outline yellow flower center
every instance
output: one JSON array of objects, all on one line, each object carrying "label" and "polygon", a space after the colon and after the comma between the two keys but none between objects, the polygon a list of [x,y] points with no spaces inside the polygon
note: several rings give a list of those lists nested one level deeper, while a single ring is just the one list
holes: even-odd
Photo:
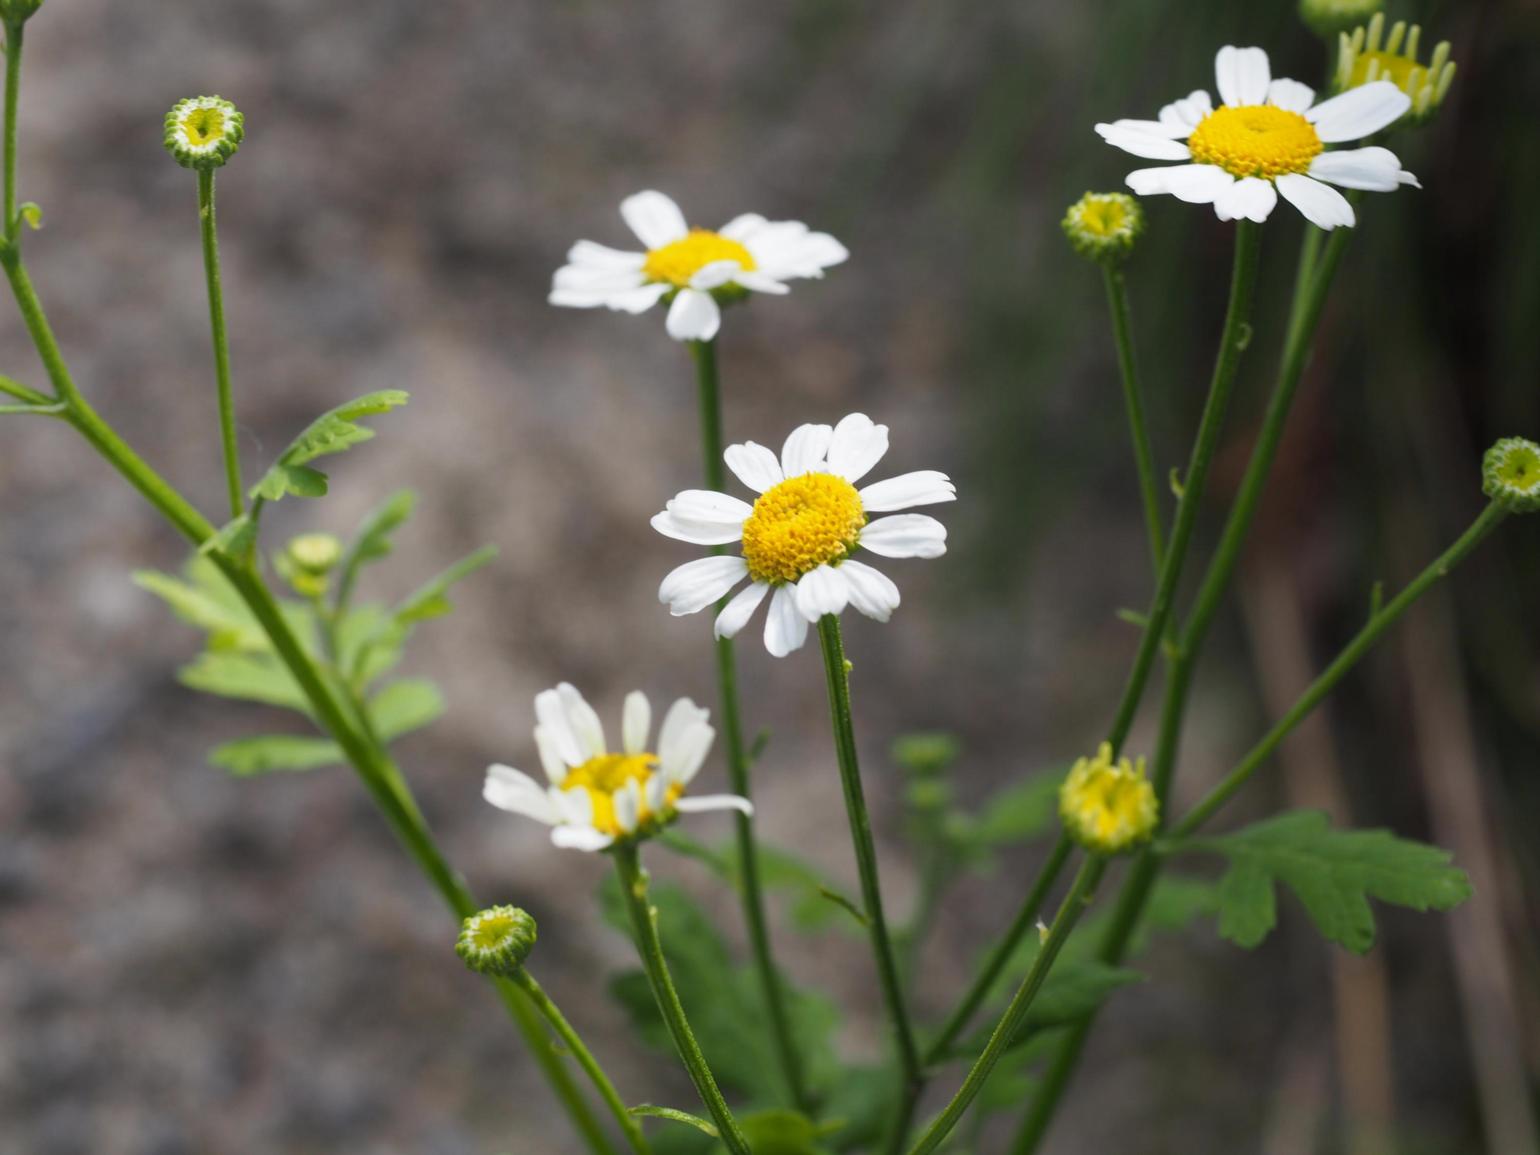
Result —
[{"label": "yellow flower center", "polygon": [[196,147],[204,147],[221,139],[225,131],[225,113],[217,108],[195,108],[182,118],[181,127],[189,143]]},{"label": "yellow flower center", "polygon": [[1498,469],[1498,477],[1505,484],[1524,493],[1540,491],[1540,454],[1530,447],[1520,447],[1509,452]]},{"label": "yellow flower center", "polygon": [[516,921],[513,915],[496,912],[482,914],[480,918],[466,924],[466,937],[475,948],[481,951],[493,951],[504,945],[516,928]]},{"label": "yellow flower center", "polygon": [[1130,215],[1122,199],[1110,197],[1086,197],[1075,209],[1077,226],[1098,237],[1114,237],[1128,229],[1131,224]]},{"label": "yellow flower center", "polygon": [[1113,763],[1111,746],[1103,743],[1096,758],[1078,760],[1061,788],[1060,801],[1061,817],[1077,840],[1100,853],[1116,853],[1149,836],[1157,821],[1158,805],[1153,788],[1146,776],[1143,759],[1136,765],[1125,757]]},{"label": "yellow flower center", "polygon": [[1348,87],[1360,86],[1372,80],[1389,80],[1406,91],[1413,72],[1420,67],[1415,60],[1401,54],[1381,51],[1359,53],[1354,62]]},{"label": "yellow flower center", "polygon": [[1201,121],[1188,140],[1194,163],[1216,165],[1238,177],[1274,177],[1288,173],[1304,173],[1324,147],[1314,127],[1300,113],[1265,105],[1250,106],[1223,106],[1210,113]]},{"label": "yellow flower center", "polygon": [[793,582],[821,565],[842,561],[854,548],[866,518],[857,490],[849,481],[831,474],[814,472],[788,479],[767,490],[755,502],[752,514],[743,524],[743,553],[751,579],[776,584]]},{"label": "yellow flower center", "polygon": [[688,285],[692,277],[706,265],[725,260],[737,261],[744,271],[752,271],[757,267],[748,249],[740,243],[708,230],[693,229],[685,237],[647,253],[643,271],[651,281],[668,283],[681,287]]},{"label": "yellow flower center", "polygon": [[[614,795],[634,780],[643,791],[643,799],[639,812],[639,823],[654,816],[645,803],[645,788],[657,769],[657,757],[651,753],[633,754],[605,754],[597,756],[570,770],[561,787],[565,791],[580,789],[588,791],[593,807],[593,824],[596,829],[616,837],[623,833],[615,817]],[[670,785],[665,795],[665,806],[671,805],[683,791],[676,785]]]}]

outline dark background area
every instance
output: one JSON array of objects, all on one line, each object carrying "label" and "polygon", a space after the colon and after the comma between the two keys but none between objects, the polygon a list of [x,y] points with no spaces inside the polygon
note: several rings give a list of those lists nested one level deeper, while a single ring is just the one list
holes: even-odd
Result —
[{"label": "dark background area", "polygon": [[[626,689],[715,700],[705,618],[672,620],[655,601],[658,579],[691,553],[651,532],[646,519],[699,474],[691,365],[655,313],[639,318],[547,307],[549,276],[575,238],[630,245],[615,206],[640,187],[664,188],[706,227],[751,210],[833,231],[854,255],[824,281],[728,314],[721,347],[728,438],[777,443],[793,425],[862,410],[893,427],[888,471],[939,467],[959,485],[945,560],[891,565],[905,604],[886,628],[847,615],[861,735],[891,908],[903,914],[916,891],[887,744],[907,729],[951,729],[965,745],[955,784],[967,803],[1090,750],[1108,721],[1137,637],[1114,611],[1148,601],[1149,573],[1101,288],[1058,233],[1065,205],[1142,165],[1096,139],[1094,121],[1139,116],[1211,79],[1221,43],[1265,44],[1276,74],[1317,80],[1323,55],[1286,3],[662,3],[304,0],[50,0],[28,28],[21,122],[21,194],[45,210],[27,258],[79,382],[136,447],[212,513],[222,498],[193,178],[163,153],[160,119],[177,98],[214,90],[246,112],[248,141],[219,179],[221,234],[243,450],[251,474],[317,412],[373,388],[413,392],[376,442],[336,461],[332,497],[274,508],[269,541],[306,528],[345,531],[391,487],[418,488],[422,510],[370,592],[398,596],[456,556],[491,541],[502,556],[459,590],[457,614],[422,631],[409,666],[446,687],[450,713],[399,751],[448,854],[487,900],[522,903],[541,921],[535,970],[634,1100],[691,1105],[687,1084],[633,1041],[603,988],[630,953],[590,901],[607,861],[551,848],[542,831],[480,802],[487,762],[532,766],[532,694],[570,678],[612,719]],[[174,1155],[184,1152],[574,1152],[577,1145],[489,993],[452,958],[453,928],[346,770],[235,781],[203,761],[215,743],[283,725],[257,708],[195,696],[174,681],[199,639],[128,579],[135,568],[177,568],[183,545],[65,426],[12,417],[0,425],[0,1153]],[[1155,979],[1108,1007],[1050,1150],[1361,1152],[1380,1114],[1398,1152],[1509,1154],[1533,1112],[1539,1017],[1540,524],[1516,519],[1415,612],[1222,822],[1302,804],[1454,848],[1478,892],[1451,917],[1381,911],[1382,943],[1366,962],[1327,948],[1287,899],[1278,933],[1249,955],[1199,925],[1143,960]],[[1460,75],[1441,118],[1394,143],[1425,189],[1367,198],[1238,585],[1200,672],[1176,791],[1189,801],[1228,768],[1362,621],[1376,579],[1394,589],[1458,534],[1480,508],[1479,453],[1499,435],[1540,437],[1539,8],[1526,0],[1391,6],[1453,44]],[[1160,469],[1184,460],[1220,325],[1232,233],[1207,210],[1158,197],[1128,276]],[[740,652],[748,724],[774,731],[755,778],[762,834],[854,888],[816,653],[769,660],[754,629]],[[1275,368],[1302,222],[1283,204],[1266,229],[1256,324],[1197,548],[1211,546]],[[958,887],[920,964],[921,1012],[943,1014],[1026,886],[1040,847]],[[853,1058],[878,1054],[883,1028],[864,944],[841,933],[798,942],[776,912],[788,969],[854,1009],[841,1044]],[[10,305],[0,312],[0,371],[41,385],[36,359]],[[704,895],[739,942],[736,908],[692,866],[656,852],[653,868]],[[725,839],[726,822],[703,816],[692,832]],[[1150,709],[1130,748],[1153,745]]]}]

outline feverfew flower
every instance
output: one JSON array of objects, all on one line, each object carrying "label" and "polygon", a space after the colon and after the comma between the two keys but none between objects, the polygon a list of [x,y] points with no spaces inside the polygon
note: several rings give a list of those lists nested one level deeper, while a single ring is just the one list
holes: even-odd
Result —
[{"label": "feverfew flower", "polygon": [[782,658],[805,643],[809,624],[850,605],[877,621],[886,621],[901,600],[896,586],[884,574],[851,556],[858,547],[888,558],[936,558],[945,552],[946,529],[937,520],[917,513],[870,519],[869,515],[955,500],[955,489],[946,475],[935,471],[912,472],[857,489],[856,485],[888,451],[888,427],[853,413],[834,426],[810,424],[798,427],[787,439],[779,456],[752,441],[728,447],[724,461],[742,483],[760,495],[752,505],[727,494],[704,490],[681,491],[650,523],[663,535],[702,546],[742,542],[742,556],[712,556],[681,565],[664,578],[658,595],[675,616],[695,613],[716,602],[746,577],[751,581],[716,617],[717,637],[735,637],[768,594],[771,598],[764,638],[768,652]]},{"label": "feverfew flower", "polygon": [[1261,49],[1226,46],[1216,54],[1216,82],[1222,105],[1214,109],[1209,94],[1201,89],[1161,109],[1158,120],[1120,120],[1095,129],[1110,144],[1143,158],[1190,162],[1170,167],[1141,169],[1129,174],[1126,184],[1141,196],[1167,192],[1189,203],[1212,203],[1220,220],[1265,221],[1281,195],[1315,225],[1325,230],[1355,224],[1354,210],[1345,197],[1330,186],[1389,192],[1404,184],[1421,187],[1392,152],[1379,146],[1328,151],[1326,146],[1365,138],[1399,119],[1412,104],[1409,97],[1392,83],[1376,80],[1316,104],[1314,89],[1294,80],[1272,78],[1267,54]]},{"label": "feverfew flower", "polygon": [[555,273],[549,300],[553,305],[586,308],[602,306],[639,315],[661,301],[670,301],[666,329],[675,340],[712,340],[720,328],[720,305],[742,298],[747,291],[787,294],[790,279],[822,277],[824,270],[847,260],[848,252],[837,240],[795,221],[770,221],[757,214],[742,214],[716,231],[690,227],[676,203],[662,192],[644,191],[627,198],[621,205],[621,216],[646,248],[645,252],[621,251],[583,239],[568,252],[568,263]]},{"label": "feverfew flower", "polygon": [[1427,65],[1419,63],[1421,27],[1398,20],[1386,34],[1383,15],[1376,14],[1368,25],[1340,35],[1335,80],[1336,87],[1341,91],[1377,81],[1389,81],[1406,93],[1411,103],[1405,119],[1413,124],[1426,122],[1438,111],[1452,86],[1457,66],[1450,60],[1451,46],[1447,40],[1435,45]]},{"label": "feverfew flower", "polygon": [[496,807],[530,817],[552,827],[552,840],[556,846],[591,851],[603,850],[619,840],[650,835],[683,812],[735,809],[752,814],[749,800],[733,795],[684,797],[685,790],[699,771],[716,732],[708,723],[709,713],[685,697],[676,701],[665,716],[658,736],[657,753],[648,752],[652,707],[644,694],[635,690],[624,699],[621,752],[610,752],[598,714],[572,685],[564,683],[536,695],[534,740],[549,784],[543,787],[530,776],[503,764],[490,766],[482,795]]},{"label": "feverfew flower", "polygon": [[1094,853],[1113,854],[1126,850],[1148,839],[1157,825],[1159,806],[1142,758],[1135,764],[1126,756],[1114,762],[1111,745],[1103,742],[1094,758],[1081,758],[1075,763],[1060,789],[1060,815],[1066,831],[1076,842]]},{"label": "feverfew flower", "polygon": [[1504,438],[1488,450],[1483,461],[1483,491],[1513,513],[1540,513],[1540,445],[1523,438]]},{"label": "feverfew flower", "polygon": [[1061,226],[1072,247],[1080,254],[1097,263],[1109,266],[1119,265],[1127,258],[1143,229],[1143,212],[1137,201],[1126,194],[1088,192],[1067,210]]},{"label": "feverfew flower", "polygon": [[455,948],[457,953],[470,969],[482,974],[511,978],[523,966],[534,946],[537,938],[537,927],[533,918],[520,908],[500,904],[464,918]]},{"label": "feverfew flower", "polygon": [[209,169],[221,166],[236,152],[244,136],[244,118],[234,104],[217,96],[204,96],[181,100],[166,115],[164,144],[183,168]]}]

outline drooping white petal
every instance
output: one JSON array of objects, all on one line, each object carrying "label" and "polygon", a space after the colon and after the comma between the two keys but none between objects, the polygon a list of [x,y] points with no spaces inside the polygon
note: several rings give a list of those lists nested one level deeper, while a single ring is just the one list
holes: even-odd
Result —
[{"label": "drooping white petal", "polygon": [[752,506],[740,499],[715,490],[689,489],[680,492],[666,504],[665,510],[684,521],[705,524],[740,524],[752,514]]},{"label": "drooping white petal", "polygon": [[900,603],[900,595],[897,587],[888,577],[869,565],[854,559],[847,559],[838,567],[847,580],[850,594],[850,604],[865,616],[881,622],[887,622]]},{"label": "drooping white petal", "polygon": [[635,289],[614,295],[606,304],[612,310],[624,312],[634,315],[642,313],[654,307],[671,286],[664,284],[648,284]]},{"label": "drooping white petal", "polygon": [[714,635],[719,638],[733,638],[741,631],[770,590],[769,583],[753,582],[732,598],[717,616],[714,625]]},{"label": "drooping white petal", "polygon": [[798,278],[820,278],[825,269],[843,263],[850,256],[845,246],[828,234],[811,232],[801,222],[773,222],[765,225],[744,242],[760,271],[775,279]]},{"label": "drooping white petal", "polygon": [[693,797],[681,797],[674,804],[676,810],[686,813],[693,813],[723,810],[736,810],[751,817],[754,812],[753,804],[748,799],[735,795],[702,795]]},{"label": "drooping white petal", "polygon": [[824,614],[837,614],[842,612],[849,600],[849,585],[838,569],[827,565],[822,565],[802,576],[796,584],[795,600],[798,611],[811,623],[816,623]]},{"label": "drooping white petal", "polygon": [[631,779],[619,790],[611,796],[616,823],[623,833],[629,834],[635,831],[639,820],[641,807],[641,791],[636,779]]},{"label": "drooping white petal", "polygon": [[731,445],[724,451],[724,460],[727,466],[744,485],[758,493],[762,493],[785,479],[780,463],[774,452],[766,447],[751,441],[740,444]]},{"label": "drooping white petal", "polygon": [[1324,230],[1329,230],[1343,226],[1352,227],[1356,220],[1353,208],[1343,195],[1331,187],[1302,174],[1292,173],[1279,176],[1275,181],[1278,192],[1298,209],[1311,223]]},{"label": "drooping white petal", "polygon": [[1277,202],[1277,194],[1271,182],[1257,177],[1247,177],[1238,180],[1215,198],[1214,205],[1216,214],[1220,220],[1244,219],[1260,223],[1267,219]]},{"label": "drooping white petal", "polygon": [[661,602],[668,605],[672,616],[684,616],[698,612],[722,599],[747,573],[747,565],[742,557],[712,556],[691,561],[676,568],[665,577],[660,585],[658,596]]},{"label": "drooping white petal", "polygon": [[790,478],[823,468],[833,434],[832,427],[822,424],[804,424],[793,430],[784,443],[781,458],[782,469],[785,477]]},{"label": "drooping white petal", "polygon": [[1392,82],[1375,81],[1348,90],[1313,107],[1305,113],[1306,119],[1313,123],[1321,140],[1327,144],[1357,140],[1375,133],[1399,119],[1411,107],[1410,97]]},{"label": "drooping white petal", "polygon": [[1315,92],[1309,85],[1290,79],[1280,78],[1272,81],[1268,89],[1267,102],[1273,106],[1302,114],[1311,107],[1315,99]]},{"label": "drooping white petal", "polygon": [[859,493],[863,508],[868,512],[885,512],[956,500],[955,487],[944,473],[931,470],[923,470],[903,474],[862,488]]},{"label": "drooping white petal", "polygon": [[551,835],[553,844],[560,848],[592,852],[603,850],[613,844],[615,838],[590,826],[563,825],[553,828]]},{"label": "drooping white petal", "polygon": [[640,269],[618,269],[602,266],[592,266],[577,264],[568,264],[558,269],[553,276],[553,288],[608,293],[618,293],[637,288],[646,283],[646,278]]},{"label": "drooping white petal", "polygon": [[1187,144],[1166,136],[1105,123],[1095,125],[1095,130],[1106,142],[1131,154],[1146,159],[1173,160],[1187,160],[1192,155]]},{"label": "drooping white petal", "polygon": [[743,244],[769,222],[762,215],[755,213],[744,213],[734,218],[718,231],[719,235]]},{"label": "drooping white petal", "polygon": [[504,764],[494,764],[488,768],[483,790],[483,799],[500,809],[532,818],[547,825],[552,825],[559,821],[559,815],[543,787],[526,774]]},{"label": "drooping white petal", "polygon": [[572,684],[564,682],[558,685],[557,690],[571,728],[585,759],[597,757],[608,753],[602,723],[596,711]]},{"label": "drooping white petal", "polygon": [[702,721],[684,729],[673,743],[666,747],[660,745],[659,758],[659,771],[668,781],[681,787],[687,786],[698,773],[709,751],[715,735],[715,729]]},{"label": "drooping white petal", "polygon": [[604,307],[617,311],[638,314],[650,309],[671,286],[661,284],[645,284],[634,288],[624,289],[601,289],[559,287],[552,290],[547,299],[550,304],[563,307],[585,308]]},{"label": "drooping white petal", "polygon": [[534,737],[542,766],[551,784],[558,786],[565,781],[570,766],[576,764],[565,761],[557,743],[546,726],[537,724],[534,728]]},{"label": "drooping white petal", "polygon": [[1127,175],[1126,184],[1139,195],[1170,194],[1188,203],[1210,203],[1236,179],[1219,166],[1194,164],[1136,170]]},{"label": "drooping white petal", "polygon": [[768,612],[764,638],[767,651],[774,657],[784,657],[798,649],[805,643],[808,630],[808,620],[797,610],[793,588],[783,585],[775,589]]},{"label": "drooping white petal", "polygon": [[666,796],[668,783],[662,774],[655,773],[648,777],[643,796],[646,806],[649,812],[656,814],[662,811],[666,802]]},{"label": "drooping white petal", "polygon": [[649,700],[642,691],[634,690],[627,694],[623,704],[622,733],[623,749],[626,754],[633,755],[642,753],[646,750],[651,724],[651,709]]},{"label": "drooping white petal", "polygon": [[577,766],[586,760],[582,745],[572,730],[565,707],[557,690],[550,689],[537,693],[534,703],[538,726],[544,733],[559,758],[569,766]]},{"label": "drooping white petal", "polygon": [[586,788],[575,788],[570,790],[560,790],[554,789],[549,793],[557,805],[564,822],[577,826],[593,826],[594,808],[592,797]]},{"label": "drooping white petal", "polygon": [[720,308],[710,293],[693,288],[684,288],[679,290],[670,306],[666,321],[667,333],[676,340],[692,340],[707,341],[715,337],[720,327]]},{"label": "drooping white petal", "polygon": [[716,522],[702,522],[682,518],[666,510],[653,516],[650,523],[654,529],[665,536],[694,544],[709,545],[726,544],[740,540],[742,536],[741,523],[733,525]]},{"label": "drooping white petal", "polygon": [[742,270],[742,264],[735,259],[728,259],[711,262],[698,269],[690,278],[690,286],[698,290],[707,291],[725,284],[735,278]]},{"label": "drooping white petal", "polygon": [[646,254],[617,249],[587,240],[580,240],[572,246],[567,255],[567,260],[573,264],[620,270],[640,270],[645,263]]},{"label": "drooping white petal", "polygon": [[1179,139],[1188,136],[1213,109],[1211,98],[1206,90],[1195,90],[1186,97],[1165,106],[1159,111],[1159,122],[1168,134]]},{"label": "drooping white petal", "polygon": [[892,558],[934,558],[945,554],[946,529],[939,521],[926,515],[916,514],[897,514],[870,522],[860,532],[859,545],[873,553]]},{"label": "drooping white petal", "polygon": [[681,210],[673,200],[661,192],[647,190],[628,197],[621,203],[620,212],[625,222],[649,250],[657,249],[685,237],[688,233],[688,225]]},{"label": "drooping white petal", "polygon": [[1325,152],[1315,157],[1309,169],[1309,176],[1343,187],[1373,191],[1393,191],[1403,182],[1402,177],[1412,175],[1402,171],[1397,155],[1384,147],[1373,146]]},{"label": "drooping white petal", "polygon": [[734,283],[741,287],[752,291],[774,295],[787,295],[790,291],[790,287],[769,274],[759,270],[747,272],[740,271],[734,278]]},{"label": "drooping white petal", "polygon": [[865,476],[886,453],[889,445],[889,430],[887,426],[874,423],[865,414],[853,413],[842,419],[834,428],[827,452],[827,462],[829,471],[853,483]]},{"label": "drooping white petal", "polygon": [[709,711],[696,705],[688,698],[681,698],[672,703],[665,715],[659,733],[657,750],[661,764],[679,760],[679,753],[690,731],[706,724],[709,718]]},{"label": "drooping white petal", "polygon": [[[1180,139],[1190,134],[1191,128],[1175,120],[1153,120],[1134,118],[1121,118],[1102,127],[1113,130],[1135,132],[1167,139]],[[1168,105],[1168,109],[1174,106]]]},{"label": "drooping white petal", "polygon": [[1225,46],[1216,53],[1216,84],[1222,104],[1229,106],[1261,105],[1267,99],[1271,79],[1270,66],[1266,52],[1262,48]]}]

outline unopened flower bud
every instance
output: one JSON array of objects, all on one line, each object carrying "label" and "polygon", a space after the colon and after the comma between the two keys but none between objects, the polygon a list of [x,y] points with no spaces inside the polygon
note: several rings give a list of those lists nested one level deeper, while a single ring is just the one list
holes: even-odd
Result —
[{"label": "unopened flower bud", "polygon": [[1483,492],[1512,513],[1531,513],[1540,511],[1540,445],[1523,438],[1507,438],[1498,441],[1485,455],[1483,463]]},{"label": "unopened flower bud", "polygon": [[43,0],[0,0],[0,20],[8,26],[20,26],[38,11],[42,5]]},{"label": "unopened flower bud", "polygon": [[182,100],[174,106],[165,119],[165,146],[183,167],[198,169],[211,169],[224,165],[237,150],[244,136],[244,118],[234,104],[217,96],[203,96]]},{"label": "unopened flower bud", "polygon": [[523,966],[536,941],[536,924],[533,918],[522,909],[510,906],[494,906],[466,918],[455,946],[456,952],[469,968],[481,974],[510,977]]},{"label": "unopened flower bud", "polygon": [[950,734],[939,732],[905,734],[897,738],[892,745],[892,757],[903,769],[922,776],[936,774],[946,769],[958,756],[960,749],[957,739]]},{"label": "unopened flower bud", "polygon": [[1153,788],[1146,776],[1144,758],[1133,764],[1126,756],[1114,762],[1111,745],[1103,742],[1095,758],[1082,758],[1075,763],[1060,790],[1060,815],[1067,833],[1081,846],[1094,853],[1108,855],[1125,851],[1147,840],[1156,829],[1159,807]]},{"label": "unopened flower bud", "polygon": [[1100,264],[1114,266],[1122,263],[1132,250],[1143,229],[1143,211],[1135,199],[1123,193],[1087,193],[1070,207],[1061,223],[1065,235],[1078,253]]},{"label": "unopened flower bud", "polygon": [[1375,81],[1390,81],[1406,93],[1412,102],[1401,123],[1419,124],[1428,121],[1439,110],[1452,85],[1457,66],[1449,59],[1451,47],[1447,41],[1436,44],[1426,65],[1419,61],[1421,28],[1398,20],[1387,32],[1383,15],[1377,13],[1367,26],[1340,33],[1334,83],[1339,92]]},{"label": "unopened flower bud", "polygon": [[1363,24],[1382,11],[1385,0],[1300,0],[1299,11],[1301,19],[1316,35],[1330,44],[1339,35]]},{"label": "unopened flower bud", "polygon": [[343,546],[339,539],[329,533],[311,533],[298,536],[290,540],[283,551],[274,560],[281,574],[300,595],[311,598],[319,597],[326,592],[329,574],[342,560]]}]

